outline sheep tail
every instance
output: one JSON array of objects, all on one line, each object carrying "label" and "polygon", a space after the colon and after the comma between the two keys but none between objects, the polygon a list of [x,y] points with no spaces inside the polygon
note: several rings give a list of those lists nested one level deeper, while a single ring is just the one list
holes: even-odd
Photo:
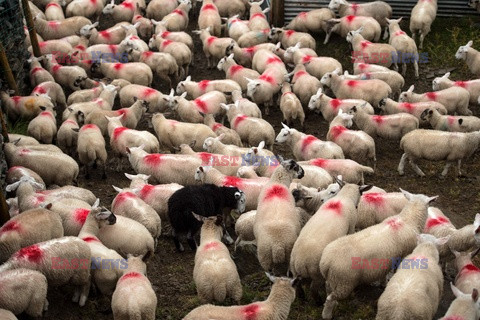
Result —
[{"label": "sheep tail", "polygon": [[374,169],[370,167],[366,166],[361,165],[363,166],[361,166],[362,171],[369,174],[373,174],[374,173]]},{"label": "sheep tail", "polygon": [[272,260],[274,264],[280,264],[286,261],[285,249],[283,247],[279,242],[277,242],[273,244],[272,249]]}]

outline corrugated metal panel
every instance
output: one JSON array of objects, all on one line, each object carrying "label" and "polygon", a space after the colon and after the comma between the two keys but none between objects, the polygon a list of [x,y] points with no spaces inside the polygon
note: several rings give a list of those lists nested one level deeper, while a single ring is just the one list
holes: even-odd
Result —
[{"label": "corrugated metal panel", "polygon": [[[284,0],[285,22],[286,24],[290,21],[299,13],[303,11],[308,11],[321,8],[327,8],[330,1],[328,0]],[[438,6],[437,17],[443,17],[462,16],[479,14],[476,11],[468,6],[468,0],[438,0]],[[410,16],[412,9],[418,1],[412,0],[387,0],[386,2],[393,8],[393,16],[397,18],[402,16],[406,18]],[[364,3],[370,1],[354,1],[357,3]]]}]

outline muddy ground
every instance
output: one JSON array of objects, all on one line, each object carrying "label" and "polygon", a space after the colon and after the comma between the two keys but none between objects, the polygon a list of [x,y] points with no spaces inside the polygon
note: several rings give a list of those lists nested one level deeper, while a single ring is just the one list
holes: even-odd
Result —
[{"label": "muddy ground", "polygon": [[[475,213],[480,212],[480,156],[479,152],[463,164],[464,178],[456,178],[453,169],[445,179],[438,178],[444,163],[436,164],[422,161],[418,164],[426,174],[426,178],[417,178],[409,166],[404,177],[399,176],[396,170],[401,154],[397,141],[376,140],[378,164],[375,174],[366,178],[366,183],[375,185],[390,191],[397,191],[402,188],[411,192],[440,196],[435,205],[443,210],[458,228],[473,222]],[[157,319],[180,319],[192,309],[199,305],[192,277],[194,254],[187,249],[185,253],[177,253],[171,239],[161,236],[155,255],[148,263],[148,276],[158,297]],[[49,290],[48,297],[50,307],[44,319],[113,319],[108,301],[100,300],[92,291],[85,307],[81,308],[71,302],[72,290],[69,286]],[[267,298],[270,285],[258,263],[255,254],[246,250],[240,250],[233,254],[239,271],[244,289],[243,304]],[[383,288],[363,286],[356,289],[353,297],[340,303],[336,311],[336,319],[374,319],[376,312],[376,301],[382,292]],[[99,173],[86,181],[82,175],[79,180],[80,186],[90,189],[99,197],[104,205],[110,205],[116,193],[111,186],[127,187],[129,182],[122,173],[116,172],[109,168],[107,172],[108,180],[102,180]],[[225,78],[222,71],[206,69],[206,62],[198,36],[194,35],[195,45],[195,67],[191,68],[192,79],[196,80]],[[297,299],[292,307],[289,319],[321,319],[322,302],[316,303],[307,297],[307,301]],[[343,66],[352,72],[352,64],[348,61],[350,52],[343,39],[332,37],[331,43],[326,46],[319,44],[318,51],[320,55],[330,55],[342,61]],[[430,64],[420,64],[420,79],[415,81],[410,71],[406,79],[405,89],[414,83],[418,92],[430,91],[432,78],[426,79],[434,73],[443,74],[443,70],[439,70]],[[325,140],[328,124],[318,115],[307,111],[306,132]],[[442,298],[436,317],[443,315],[453,298],[449,285],[450,280],[446,279]],[[271,123],[277,133],[281,128],[282,115],[279,109],[274,109],[265,118]],[[454,79],[473,79],[471,75],[464,68],[452,74]],[[274,151],[287,158],[292,156],[291,152],[282,146],[275,146]],[[449,22],[438,19],[434,31],[441,32]],[[169,89],[162,85],[156,87],[166,94]],[[476,116],[480,116],[479,107],[471,107]],[[463,64],[459,61],[456,65],[447,65],[443,67],[458,67]],[[191,21],[189,29],[196,27]],[[318,44],[323,42],[323,37],[318,39]],[[408,25],[403,24],[404,31]],[[127,173],[135,173],[130,169]],[[326,298],[323,291],[321,297]]]}]

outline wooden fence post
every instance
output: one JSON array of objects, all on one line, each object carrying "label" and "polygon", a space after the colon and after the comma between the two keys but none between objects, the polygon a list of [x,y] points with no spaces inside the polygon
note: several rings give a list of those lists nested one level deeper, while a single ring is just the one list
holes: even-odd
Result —
[{"label": "wooden fence post", "polygon": [[284,0],[272,0],[271,7],[272,5],[272,22],[275,27],[283,27],[284,23]]},{"label": "wooden fence post", "polygon": [[27,25],[31,42],[32,47],[34,56],[36,57],[40,57],[41,53],[36,33],[32,16],[29,5],[29,1],[27,0],[21,0],[25,18]]}]

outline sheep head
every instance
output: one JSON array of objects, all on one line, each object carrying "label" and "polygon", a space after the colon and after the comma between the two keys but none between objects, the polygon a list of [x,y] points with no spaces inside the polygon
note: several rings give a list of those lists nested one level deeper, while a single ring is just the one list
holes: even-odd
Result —
[{"label": "sheep head", "polygon": [[411,85],[409,89],[407,91],[403,92],[399,95],[399,99],[398,102],[409,102],[412,95],[414,89],[414,85]]},{"label": "sheep head", "polygon": [[435,91],[440,90],[440,85],[442,81],[449,80],[450,72],[446,72],[442,77],[436,77],[432,82],[432,89]]},{"label": "sheep head", "polygon": [[466,56],[469,50],[472,46],[473,45],[473,41],[471,40],[464,46],[460,46],[455,55],[455,58],[461,60],[465,60],[466,58]]}]

